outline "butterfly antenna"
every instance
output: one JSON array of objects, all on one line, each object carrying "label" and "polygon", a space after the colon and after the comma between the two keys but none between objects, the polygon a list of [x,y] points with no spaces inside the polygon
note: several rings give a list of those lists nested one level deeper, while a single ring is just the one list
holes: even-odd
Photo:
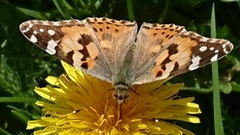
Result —
[{"label": "butterfly antenna", "polygon": [[139,96],[141,95],[137,93],[134,89],[130,88],[131,91],[137,95]]}]

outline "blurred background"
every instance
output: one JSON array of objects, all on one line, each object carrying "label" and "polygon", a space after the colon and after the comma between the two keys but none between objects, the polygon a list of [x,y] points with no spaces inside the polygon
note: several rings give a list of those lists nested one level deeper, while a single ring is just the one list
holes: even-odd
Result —
[{"label": "blurred background", "polygon": [[[233,51],[226,57],[220,60],[218,64],[219,79],[220,81],[219,85],[221,93],[221,99],[218,101],[221,105],[222,118],[224,131],[226,135],[236,135],[240,134],[240,130],[239,126],[240,122],[240,65],[239,61],[240,57],[239,53],[240,35],[240,0],[156,0],[61,0],[0,0],[0,134],[12,134],[25,135],[30,134],[34,131],[26,130],[26,124],[28,120],[38,119],[41,115],[41,109],[33,103],[37,100],[43,100],[33,92],[35,86],[46,86],[45,78],[49,75],[58,76],[64,72],[59,60],[49,55],[29,42],[19,31],[19,24],[27,20],[34,19],[59,21],[73,18],[78,19],[83,19],[94,16],[99,17],[106,17],[115,19],[136,20],[140,27],[143,22],[164,23],[172,23],[185,26],[187,30],[193,31],[205,36],[210,37],[210,29],[212,7],[214,1],[215,5],[216,31],[217,37],[226,39],[232,42],[235,46]],[[179,94],[182,97],[193,96],[196,98],[195,102],[199,104],[203,114],[197,115],[201,120],[201,124],[194,124],[176,121],[173,122],[199,135],[212,135],[215,133],[214,128],[214,118],[212,80],[212,75],[211,64],[200,69],[180,75],[170,80],[170,83],[179,83],[184,82],[185,86]]]}]

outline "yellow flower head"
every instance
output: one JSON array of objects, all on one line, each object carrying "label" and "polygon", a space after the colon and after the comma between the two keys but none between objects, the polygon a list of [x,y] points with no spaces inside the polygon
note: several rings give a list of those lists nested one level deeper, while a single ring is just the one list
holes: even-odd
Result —
[{"label": "yellow flower head", "polygon": [[50,76],[45,79],[51,84],[43,88],[36,87],[35,91],[41,96],[51,102],[47,102],[37,101],[36,104],[42,107],[43,115],[40,120],[33,120],[28,122],[27,129],[32,129],[38,127],[42,127],[42,129],[34,132],[35,135],[42,134],[54,134],[65,135],[69,134],[104,135],[140,135],[144,134],[179,135],[185,134],[192,135],[193,133],[174,124],[164,121],[165,120],[177,120],[195,123],[200,123],[199,118],[198,118],[189,114],[196,114],[201,113],[198,105],[191,102],[195,99],[193,97],[185,98],[181,98],[177,96],[178,91],[184,84],[163,85],[168,79],[138,86],[133,86],[132,90],[130,90],[131,97],[122,104],[118,104],[116,99],[111,96],[114,91],[111,84],[97,79],[86,74],[65,63],[62,63],[68,75],[62,75],[58,78]]}]

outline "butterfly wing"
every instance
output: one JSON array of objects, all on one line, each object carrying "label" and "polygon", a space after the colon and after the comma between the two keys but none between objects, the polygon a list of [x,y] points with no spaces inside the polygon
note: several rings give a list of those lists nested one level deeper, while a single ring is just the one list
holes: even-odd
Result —
[{"label": "butterfly wing", "polygon": [[39,47],[48,53],[55,56],[60,59],[82,70],[91,75],[96,77],[110,82],[111,74],[111,70],[102,52],[100,44],[98,39],[96,36],[94,31],[91,26],[86,22],[78,20],[72,20],[56,22],[50,21],[46,21],[33,20],[24,22],[20,26],[20,30],[26,38]]},{"label": "butterfly wing", "polygon": [[171,76],[175,76],[186,72],[191,71],[211,63],[220,59],[226,55],[233,49],[233,45],[229,41],[222,39],[207,38],[190,31],[186,31],[184,27],[171,24],[156,24],[144,23],[141,27],[137,36],[136,51],[134,55],[135,56],[134,60],[136,64],[136,66],[135,79],[134,84],[139,84],[146,83],[159,80],[164,79]]},{"label": "butterfly wing", "polygon": [[60,59],[68,63],[93,76],[106,81],[111,82],[114,67],[119,61],[117,60],[122,52],[124,52],[124,48],[128,48],[128,44],[134,40],[137,30],[137,26],[135,22],[123,21],[117,21],[112,19],[102,18],[88,18],[84,20],[69,20],[56,22],[52,21],[45,21],[33,20],[25,22],[20,25],[20,30],[26,38],[39,47],[48,53],[55,56]]}]

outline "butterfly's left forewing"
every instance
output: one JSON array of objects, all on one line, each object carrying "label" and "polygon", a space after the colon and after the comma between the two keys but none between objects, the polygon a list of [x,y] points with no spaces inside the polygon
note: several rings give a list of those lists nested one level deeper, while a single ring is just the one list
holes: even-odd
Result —
[{"label": "butterfly's left forewing", "polygon": [[[125,64],[129,65],[130,64],[125,62],[125,56],[129,56],[129,49],[133,45],[137,31],[137,26],[136,22],[132,22],[124,20],[117,20],[106,18],[98,18],[95,17],[91,18],[87,18],[84,20],[77,20],[75,19],[56,22],[52,21],[45,21],[33,20],[25,22],[20,25],[20,30],[26,38],[39,47],[48,53],[55,56],[64,61],[72,65],[93,76],[106,81],[111,82],[114,80],[118,83],[119,77],[118,75],[122,73],[120,68],[124,68]],[[127,76],[123,75],[122,78],[129,80]]]},{"label": "butterfly's left forewing", "polygon": [[100,44],[91,26],[85,21],[77,20],[69,20],[56,22],[50,21],[45,21],[33,20],[25,22],[20,25],[20,30],[26,38],[39,47],[48,53],[55,56],[60,59],[82,70],[91,75],[103,80],[110,82],[111,80],[111,70],[107,62],[102,53]]}]

